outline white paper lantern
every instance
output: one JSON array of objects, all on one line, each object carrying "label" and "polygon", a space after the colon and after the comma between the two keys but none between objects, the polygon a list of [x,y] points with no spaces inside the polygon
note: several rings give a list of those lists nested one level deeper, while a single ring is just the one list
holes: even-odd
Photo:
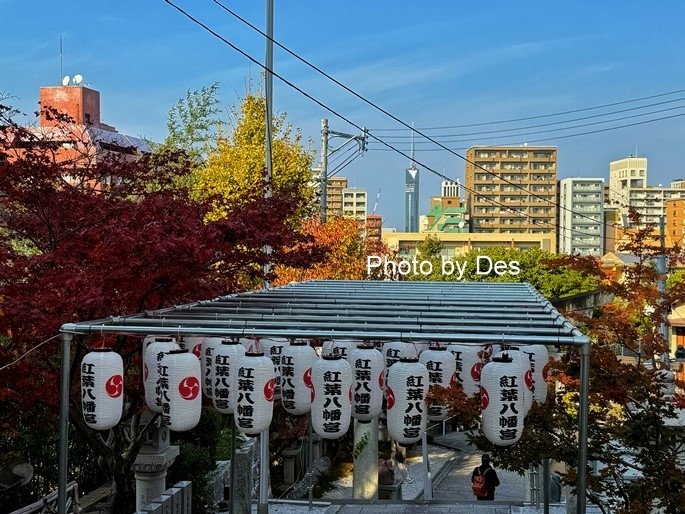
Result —
[{"label": "white paper lantern", "polygon": [[265,356],[263,352],[249,351],[238,360],[238,369],[236,389],[237,397],[234,420],[237,427],[242,433],[249,435],[258,435],[268,428],[271,422],[273,414],[273,403],[275,394],[276,382],[273,362],[269,357]]},{"label": "white paper lantern", "polygon": [[481,372],[480,383],[482,423],[482,431],[486,438],[497,446],[509,446],[516,443],[522,435],[524,414],[523,391],[524,387],[522,382],[520,366],[512,360],[508,362],[500,362],[495,356],[492,361],[485,364]]},{"label": "white paper lantern", "polygon": [[270,357],[274,365],[274,370],[276,381],[275,398],[276,400],[281,399],[281,359],[284,347],[288,345],[289,343],[287,339],[268,338],[259,339],[266,356]]},{"label": "white paper lantern", "polygon": [[325,341],[322,346],[324,353],[329,354],[336,355],[340,355],[344,359],[348,359],[349,354],[351,349],[353,349],[357,344],[350,340],[337,339],[332,341]]},{"label": "white paper lantern", "polygon": [[424,351],[428,350],[431,346],[430,342],[417,342],[413,343],[407,343],[411,346],[412,346],[416,353],[416,355],[420,357],[420,356]]},{"label": "white paper lantern", "polygon": [[511,347],[505,352],[496,352],[494,357],[501,358],[503,354],[508,354],[512,359],[514,363],[520,370],[520,374],[522,387],[524,412],[527,415],[533,403],[534,390],[532,372],[528,356],[521,352],[518,347]]},{"label": "white paper lantern", "polygon": [[344,435],[349,428],[351,417],[351,399],[352,373],[349,363],[339,355],[330,355],[324,354],[322,358],[316,361],[312,367],[312,380],[314,395],[311,408],[311,418],[314,431],[321,437],[325,439],[336,439]]},{"label": "white paper lantern", "polygon": [[412,348],[412,353],[409,353],[409,349],[407,343],[396,341],[383,343],[382,348],[382,355],[384,359],[385,373],[384,382],[387,387],[387,379],[389,370],[392,366],[394,364],[399,361],[401,357],[412,357],[416,355]]},{"label": "white paper lantern", "polygon": [[[419,362],[425,365],[428,371],[429,381],[429,385],[436,385],[447,388],[453,384],[457,384],[456,373],[456,363],[454,355],[448,351],[446,347],[443,346],[439,347],[432,347],[422,352],[419,357]],[[438,405],[428,405],[428,420],[438,421],[447,419],[449,411],[448,406]]]},{"label": "white paper lantern", "polygon": [[362,423],[367,422],[379,416],[382,410],[383,393],[385,382],[385,370],[382,354],[374,346],[359,344],[356,348],[352,349],[347,357],[352,369],[352,417]]},{"label": "white paper lantern", "polygon": [[145,400],[148,407],[153,411],[158,413],[162,413],[162,404],[158,387],[158,377],[157,368],[159,359],[162,354],[170,351],[180,349],[174,338],[168,337],[146,337],[144,341],[143,364],[143,373],[145,396]]},{"label": "white paper lantern", "polygon": [[251,338],[239,338],[239,342],[243,345],[246,350],[246,354],[248,352],[254,352],[258,351],[257,348],[257,342],[255,339]]},{"label": "white paper lantern", "polygon": [[534,401],[541,403],[545,403],[547,396],[548,386],[546,381],[547,377],[547,372],[545,368],[549,361],[549,354],[546,345],[530,345],[528,346],[520,346],[520,351],[527,355],[529,360],[532,373],[534,392]]},{"label": "white paper lantern", "polygon": [[482,358],[487,352],[486,346],[478,344],[448,344],[447,349],[454,355],[457,381],[463,389],[467,397],[472,397],[479,391],[480,375],[484,363]]},{"label": "white paper lantern", "polygon": [[202,344],[202,356],[200,360],[201,365],[202,389],[205,396],[210,399],[213,399],[213,391],[214,387],[213,380],[214,352],[215,348],[222,344],[223,338],[217,337],[208,337],[203,339]]},{"label": "white paper lantern", "polygon": [[316,352],[306,341],[301,340],[292,342],[284,347],[281,357],[281,383],[282,405],[289,414],[300,415],[310,412],[313,392],[311,377],[311,368],[318,359]]},{"label": "white paper lantern", "polygon": [[387,401],[387,425],[389,435],[399,443],[405,445],[414,443],[421,439],[423,433],[426,429],[427,421],[427,408],[425,399],[429,388],[428,369],[416,359],[402,358],[399,362],[395,363],[389,371],[386,391]]},{"label": "white paper lantern", "polygon": [[120,355],[108,348],[94,350],[84,356],[81,366],[81,383],[83,416],[86,423],[89,427],[98,430],[107,430],[118,424],[122,416],[123,404],[123,361]]},{"label": "white paper lantern", "polygon": [[162,405],[162,413],[165,423],[170,430],[179,432],[190,430],[196,426],[200,420],[202,404],[201,371],[200,363],[196,356],[186,350],[177,349],[163,354],[158,364],[159,383]]},{"label": "white paper lantern", "polygon": [[185,349],[196,356],[200,360],[202,357],[202,343],[205,338],[204,337],[186,336],[182,336],[178,342],[181,349]]},{"label": "white paper lantern", "polygon": [[236,383],[238,360],[245,355],[245,347],[236,340],[223,340],[221,344],[213,348],[213,354],[212,379],[214,385],[213,398],[213,403],[216,409],[223,414],[234,414],[237,397],[236,390]]}]

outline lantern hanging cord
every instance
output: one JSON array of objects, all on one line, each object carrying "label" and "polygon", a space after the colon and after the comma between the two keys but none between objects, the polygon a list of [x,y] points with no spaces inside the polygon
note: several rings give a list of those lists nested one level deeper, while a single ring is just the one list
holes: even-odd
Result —
[{"label": "lantern hanging cord", "polygon": [[43,341],[27,351],[19,357],[13,361],[1,367],[0,368],[0,372],[8,368],[17,363],[25,357],[30,353],[47,343],[54,339],[60,337],[60,334],[57,334]]}]

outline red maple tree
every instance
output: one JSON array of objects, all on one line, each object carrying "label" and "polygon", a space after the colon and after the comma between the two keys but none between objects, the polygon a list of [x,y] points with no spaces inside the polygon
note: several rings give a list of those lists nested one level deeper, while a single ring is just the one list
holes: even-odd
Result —
[{"label": "red maple tree", "polygon": [[[296,267],[319,261],[325,253],[321,246],[308,244],[310,238],[294,230],[289,220],[299,191],[284,189],[278,195],[266,200],[258,190],[221,220],[208,222],[206,217],[212,198],[203,203],[191,200],[187,186],[194,162],[181,152],[167,151],[132,158],[110,154],[97,159],[55,159],[61,143],[41,132],[16,125],[12,109],[0,106],[0,330],[5,342],[0,345],[0,367],[14,361],[42,341],[57,334],[62,323],[102,318],[209,298],[234,291],[262,273],[264,245],[272,246],[271,263]],[[138,374],[140,339],[102,337],[76,337],[73,344],[71,424],[99,455],[102,465],[116,485],[114,512],[131,511],[130,469],[143,437],[137,423],[144,403]],[[56,423],[59,377],[59,345],[55,342],[46,344],[0,372],[0,434],[10,438],[39,425]],[[111,344],[124,356],[127,375],[124,421],[131,423],[130,433],[116,427],[109,442],[85,426],[80,411],[77,376],[79,359],[96,344]]]}]

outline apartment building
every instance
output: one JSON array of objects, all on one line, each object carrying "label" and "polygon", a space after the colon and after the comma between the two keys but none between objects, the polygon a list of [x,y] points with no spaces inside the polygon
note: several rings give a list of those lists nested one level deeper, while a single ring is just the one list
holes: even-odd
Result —
[{"label": "apartment building", "polygon": [[441,182],[441,197],[450,198],[459,198],[460,194],[461,184],[459,178],[455,181],[449,181],[445,180]]},{"label": "apartment building", "polygon": [[361,220],[365,223],[367,219],[368,206],[367,191],[366,189],[353,187],[351,188],[347,187],[342,190],[343,216],[347,218],[353,218]]},{"label": "apartment building", "polygon": [[558,251],[561,253],[600,257],[604,254],[604,180],[600,178],[566,178],[559,181],[559,208]]},{"label": "apartment building", "polygon": [[348,186],[348,179],[345,177],[333,177],[328,179],[326,206],[327,217],[343,216],[343,192]]},{"label": "apartment building", "polygon": [[367,216],[366,227],[366,237],[368,241],[377,242],[381,242],[382,228],[382,216],[375,214],[371,214]]},{"label": "apartment building", "polygon": [[381,237],[391,252],[396,252],[403,257],[411,257],[415,255],[417,246],[428,237],[437,238],[443,245],[442,255],[449,257],[454,257],[473,250],[485,250],[502,247],[516,249],[523,251],[535,248],[539,248],[554,253],[556,245],[556,235],[551,233],[545,234],[518,234],[484,233],[432,232],[413,233],[388,231],[384,230]]},{"label": "apartment building", "polygon": [[610,204],[615,205],[625,204],[628,200],[628,190],[635,188],[646,188],[648,183],[648,163],[647,158],[634,156],[632,155],[625,158],[610,162],[609,167],[609,195],[608,200]]},{"label": "apartment building", "polygon": [[479,233],[534,234],[553,234],[556,241],[557,206],[557,147],[517,146],[483,146],[470,148],[467,152],[467,160],[465,168],[465,193],[466,203],[470,213],[471,232]]},{"label": "apartment building", "polygon": [[668,235],[674,243],[682,246],[685,239],[685,199],[678,199],[674,200],[667,200],[666,203],[665,228],[666,235]]}]

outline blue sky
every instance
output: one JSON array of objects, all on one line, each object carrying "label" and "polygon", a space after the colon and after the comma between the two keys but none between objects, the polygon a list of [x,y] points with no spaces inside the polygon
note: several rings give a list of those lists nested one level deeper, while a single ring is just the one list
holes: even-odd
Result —
[{"label": "blue sky", "polygon": [[[356,91],[417,128],[473,124],[555,113],[685,89],[684,2],[589,1],[367,1],[275,0],[275,38]],[[224,107],[238,104],[250,83],[259,83],[261,69],[186,19],[161,0],[104,2],[49,2],[0,0],[0,90],[15,95],[14,104],[28,113],[36,109],[38,86],[59,84],[59,36],[64,36],[64,74],[83,74],[84,82],[101,91],[103,120],[123,132],[160,140],[166,135],[165,113],[184,92],[219,81]],[[557,136],[685,113],[685,93],[562,117],[443,130],[427,130],[432,136],[484,132],[488,134],[456,137],[481,140],[448,144],[462,153],[472,144],[509,143],[548,138],[534,143],[558,146],[559,176],[608,176],[608,162],[635,152],[649,159],[650,182],[657,185],[685,175],[685,160],[680,152],[685,140],[685,116],[601,133],[556,140]],[[367,188],[372,199],[383,188],[378,208],[386,226],[403,227],[405,157],[371,144],[370,151],[341,172],[355,185]],[[376,130],[401,127],[276,48],[274,70],[356,123]],[[318,150],[320,120],[327,117],[333,130],[356,133],[356,129],[275,79],[274,109],[288,114],[288,118]],[[179,4],[260,61],[265,57],[263,38],[208,0],[178,0]],[[534,135],[532,125],[630,108],[642,107],[634,111],[548,127],[557,128],[659,110],[664,112],[607,124]],[[447,152],[417,141],[417,160],[452,177],[463,177],[464,161]],[[265,6],[260,0],[235,0],[225,4],[260,27],[264,26]],[[421,169],[421,211],[425,211],[429,196],[438,194],[440,179]],[[408,150],[408,130],[393,132],[373,131],[402,150]],[[641,106],[665,101],[670,103],[652,107]]]}]

